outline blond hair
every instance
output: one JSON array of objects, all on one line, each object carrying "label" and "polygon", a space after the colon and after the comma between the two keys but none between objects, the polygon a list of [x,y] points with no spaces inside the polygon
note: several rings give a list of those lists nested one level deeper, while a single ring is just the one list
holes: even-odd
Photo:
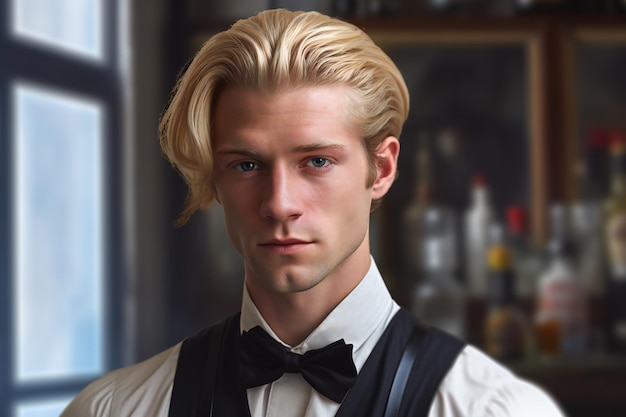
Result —
[{"label": "blond hair", "polygon": [[369,161],[367,187],[376,180],[376,149],[386,136],[399,137],[408,113],[409,101],[408,93],[403,77],[391,59],[361,30],[349,23],[314,12],[292,12],[285,10],[268,10],[250,18],[238,21],[229,29],[213,36],[202,46],[178,81],[168,107],[162,117],[159,128],[162,151],[181,174],[190,188],[186,206],[179,220],[184,224],[197,209],[208,207],[216,197],[212,182],[213,156],[211,139],[214,107],[220,91],[226,87],[239,87],[271,91],[317,85],[347,85],[350,89],[347,113],[360,128]]}]

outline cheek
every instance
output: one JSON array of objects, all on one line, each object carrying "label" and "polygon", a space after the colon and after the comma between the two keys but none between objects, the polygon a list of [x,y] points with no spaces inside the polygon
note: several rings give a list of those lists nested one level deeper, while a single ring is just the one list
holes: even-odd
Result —
[{"label": "cheek", "polygon": [[233,213],[235,214],[241,211],[245,211],[247,206],[248,208],[252,202],[252,193],[250,192],[250,187],[244,187],[240,184],[233,183],[226,180],[216,183],[216,196],[220,198],[220,203],[223,207],[225,213]]},{"label": "cheek", "polygon": [[253,206],[250,196],[245,193],[230,192],[220,193],[221,199],[220,205],[221,203],[223,210],[225,223],[229,236],[231,240],[241,233],[241,229],[245,229],[246,225],[253,217],[251,213]]},{"label": "cheek", "polygon": [[357,227],[369,221],[371,200],[371,190],[365,188],[363,182],[351,181],[345,181],[342,183],[338,183],[333,192],[327,192],[320,197],[328,204],[328,209],[337,220],[341,222],[340,227],[352,226]]},{"label": "cheek", "polygon": [[[240,216],[231,210],[225,210],[224,219],[226,233],[231,244],[238,253],[243,256],[245,252],[245,237],[250,235],[249,231],[250,228],[244,223],[245,217]],[[227,242],[223,243],[227,245]]]}]

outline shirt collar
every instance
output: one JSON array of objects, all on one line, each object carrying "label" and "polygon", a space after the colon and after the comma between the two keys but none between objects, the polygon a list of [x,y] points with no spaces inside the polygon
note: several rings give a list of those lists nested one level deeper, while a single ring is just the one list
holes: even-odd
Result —
[{"label": "shirt collar", "polygon": [[[372,257],[368,272],[354,290],[338,304],[317,328],[302,342],[298,346],[292,347],[292,352],[303,353],[309,350],[323,347],[339,339],[343,339],[348,344],[352,344],[355,353],[380,325],[396,304],[393,300],[373,259]],[[241,331],[246,331],[258,325],[268,332],[272,337],[286,346],[274,333],[255,306],[244,285],[242,308],[240,325]]]}]

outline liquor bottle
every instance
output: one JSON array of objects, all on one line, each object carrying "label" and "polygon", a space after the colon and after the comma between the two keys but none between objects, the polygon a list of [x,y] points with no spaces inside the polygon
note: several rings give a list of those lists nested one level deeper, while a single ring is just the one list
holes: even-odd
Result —
[{"label": "liquor bottle", "polygon": [[421,246],[423,238],[422,228],[424,224],[424,214],[429,207],[434,203],[433,193],[431,185],[431,159],[427,144],[428,137],[424,132],[418,136],[418,148],[414,156],[414,187],[412,199],[403,214],[403,271],[409,282],[421,272]]},{"label": "liquor bottle", "polygon": [[579,197],[571,204],[572,224],[572,229],[578,254],[577,259],[578,269],[585,293],[591,297],[600,298],[604,293],[604,276],[602,242],[602,204],[600,195],[594,188],[590,180],[587,165],[581,160],[576,167],[576,171],[579,188]]},{"label": "liquor bottle", "polygon": [[507,209],[506,214],[508,235],[507,240],[511,249],[512,259],[517,282],[516,289],[517,295],[521,298],[529,298],[534,297],[536,288],[536,283],[542,267],[542,257],[530,238],[528,231],[527,212],[522,206],[516,205],[510,205]]},{"label": "liquor bottle", "polygon": [[607,306],[607,342],[611,351],[626,353],[626,142],[622,139],[613,141],[610,146],[611,166],[611,177],[610,192],[604,204],[604,232],[606,251],[608,258],[608,270],[606,284]]},{"label": "liquor bottle", "polygon": [[430,208],[425,212],[423,228],[424,238],[421,247],[422,268],[421,281],[413,290],[410,310],[427,323],[439,328],[462,339],[466,337],[466,296],[465,291],[456,278],[454,274],[455,265],[454,256],[450,256],[454,251],[455,237],[454,216],[451,210],[443,208]]},{"label": "liquor bottle", "polygon": [[491,229],[491,236],[492,242],[487,253],[488,277],[489,282],[488,301],[488,312],[485,324],[485,351],[495,359],[505,362],[509,362],[522,360],[527,354],[530,342],[530,333],[528,321],[517,303],[515,284],[515,274],[512,265],[511,252],[505,241],[503,227],[498,224],[494,224]]},{"label": "liquor bottle", "polygon": [[491,206],[489,190],[487,182],[483,176],[475,176],[472,181],[471,200],[470,207],[466,214],[465,221],[465,242],[464,246],[465,262],[465,268],[467,287],[470,295],[474,297],[485,297],[487,293],[487,280],[486,257],[488,241],[489,229],[494,219],[494,214]]},{"label": "liquor bottle", "polygon": [[535,321],[536,338],[538,353],[544,357],[579,357],[586,351],[588,326],[586,295],[577,270],[575,241],[572,237],[567,209],[564,205],[556,204],[550,208],[551,236],[548,246],[550,260],[546,270],[540,277],[537,293],[537,305]]}]

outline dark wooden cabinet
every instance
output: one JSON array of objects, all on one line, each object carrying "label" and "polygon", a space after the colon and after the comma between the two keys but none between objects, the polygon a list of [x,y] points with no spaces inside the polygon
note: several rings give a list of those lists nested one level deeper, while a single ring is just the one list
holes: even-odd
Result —
[{"label": "dark wooden cabinet", "polygon": [[531,361],[522,364],[512,365],[512,371],[543,388],[558,401],[564,412],[569,417],[621,417],[626,415],[626,358],[601,355],[597,357],[588,357],[578,360],[556,361]]}]

